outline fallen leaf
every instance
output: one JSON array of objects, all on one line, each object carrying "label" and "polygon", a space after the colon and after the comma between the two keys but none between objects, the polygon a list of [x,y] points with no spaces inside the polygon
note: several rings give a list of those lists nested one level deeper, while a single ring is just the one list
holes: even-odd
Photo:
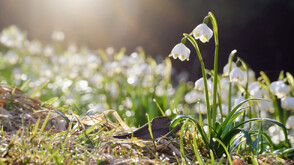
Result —
[{"label": "fallen leaf", "polygon": [[[156,118],[155,118],[150,122],[153,136],[154,139],[156,139],[162,136],[167,134],[171,131],[169,127],[169,124],[171,120],[169,117],[158,117]],[[134,137],[145,139],[151,139],[150,133],[148,128],[149,126],[149,124],[147,122],[146,124],[134,131],[135,132],[125,134],[123,135],[113,136],[114,138],[123,139]]]}]

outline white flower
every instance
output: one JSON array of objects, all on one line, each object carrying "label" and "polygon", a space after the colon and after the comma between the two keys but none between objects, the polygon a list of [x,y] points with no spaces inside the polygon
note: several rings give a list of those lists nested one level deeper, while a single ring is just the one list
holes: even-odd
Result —
[{"label": "white flower", "polygon": [[246,73],[239,68],[237,67],[233,69],[230,74],[230,81],[236,83],[241,84],[239,85],[244,85],[246,82]]},{"label": "white flower", "polygon": [[268,132],[269,130],[269,135],[271,136],[271,140],[275,143],[277,144],[278,143],[281,141],[284,141],[285,140],[285,136],[284,136],[283,132],[279,126],[275,125],[274,125],[270,127],[269,126]]},{"label": "white flower", "polygon": [[283,109],[290,110],[294,110],[294,97],[285,97],[281,99],[281,105]]},{"label": "white flower", "polygon": [[194,103],[198,101],[202,98],[202,94],[201,93],[194,90],[193,90],[189,92],[185,95],[185,97],[184,98],[187,103],[190,104]]},{"label": "white flower", "polygon": [[261,111],[263,111],[267,112],[267,111],[271,113],[274,113],[274,109],[275,110],[273,106],[273,103],[271,101],[267,101],[261,100],[258,102],[258,106]]},{"label": "white flower", "polygon": [[[234,106],[232,107],[235,107],[245,100],[246,99],[242,96],[240,96],[234,99]],[[249,107],[249,103],[247,102],[243,104],[240,108],[245,108]]]},{"label": "white flower", "polygon": [[269,87],[271,92],[274,94],[279,98],[285,97],[290,94],[290,87],[284,83],[284,82],[280,80],[281,81],[275,81],[271,83]]},{"label": "white flower", "polygon": [[213,36],[213,32],[206,24],[202,23],[203,24],[199,24],[193,31],[193,34],[195,38],[196,39],[200,39],[200,41],[204,43],[209,41],[212,36]]},{"label": "white flower", "polygon": [[291,129],[289,128],[294,128],[294,116],[293,115],[289,117],[286,122],[286,128]]},{"label": "white flower", "polygon": [[172,50],[169,56],[170,58],[171,56],[175,59],[179,58],[182,61],[186,60],[189,61],[190,51],[190,49],[186,47],[183,43],[180,43],[176,45]]},{"label": "white flower", "polygon": [[[199,79],[195,82],[195,89],[196,89],[200,91],[204,91],[205,89],[204,81],[203,77]],[[207,83],[208,91],[212,91],[212,82],[209,80],[207,80]]]},{"label": "white flower", "polygon": [[[223,71],[223,76],[228,76],[229,74],[229,63],[228,63],[224,66]],[[231,70],[233,70],[233,68],[236,68],[236,65],[233,61],[231,64]]]}]

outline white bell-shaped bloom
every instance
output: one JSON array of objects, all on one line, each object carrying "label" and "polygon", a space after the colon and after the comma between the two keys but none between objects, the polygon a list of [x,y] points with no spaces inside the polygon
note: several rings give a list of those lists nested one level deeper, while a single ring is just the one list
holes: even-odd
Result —
[{"label": "white bell-shaped bloom", "polygon": [[[240,96],[234,99],[234,105],[233,103],[234,106],[232,107],[235,107],[245,100],[246,99],[242,96]],[[243,104],[240,108],[245,108],[249,107],[249,103],[247,102]]]},{"label": "white bell-shaped bloom", "polygon": [[[223,71],[223,76],[228,76],[229,74],[229,63],[228,63],[224,66]],[[236,69],[236,65],[233,61],[231,64],[231,69],[232,71],[235,67]]]},{"label": "white bell-shaped bloom", "polygon": [[213,35],[213,32],[206,24],[202,23],[203,24],[199,24],[193,31],[193,34],[195,38],[196,39],[200,39],[200,41],[204,43],[209,41]]},{"label": "white bell-shaped bloom", "polygon": [[269,126],[268,132],[269,130],[269,134],[270,136],[272,141],[277,144],[278,143],[285,140],[285,138],[284,134],[282,130],[279,126],[275,125],[274,125],[270,127]]},{"label": "white bell-shaped bloom", "polygon": [[249,82],[253,82],[256,81],[255,72],[251,69],[249,69],[248,72],[248,76]]},{"label": "white bell-shaped bloom", "polygon": [[191,90],[193,91],[188,92],[185,96],[184,98],[187,103],[190,104],[194,103],[200,100],[203,96],[204,95],[199,92],[195,90]]},{"label": "white bell-shaped bloom", "polygon": [[230,73],[230,81],[234,83],[240,84],[241,85],[245,85],[246,81],[246,73],[239,68],[237,67],[233,69]]},{"label": "white bell-shaped bloom", "polygon": [[282,84],[276,88],[276,94],[278,98],[282,98],[288,96],[290,94],[291,90],[289,86],[286,84],[284,83]]},{"label": "white bell-shaped bloom", "polygon": [[285,97],[289,95],[290,93],[290,87],[282,81],[280,79],[279,81],[275,81],[271,83],[269,87],[271,92],[274,94],[279,98]]},{"label": "white bell-shaped bloom", "polygon": [[190,49],[186,47],[183,43],[180,43],[176,45],[172,50],[169,56],[170,58],[171,56],[175,59],[179,58],[182,61],[186,60],[189,61],[190,51]]},{"label": "white bell-shaped bloom", "polygon": [[258,104],[257,104],[259,108],[259,110],[267,112],[274,113],[274,109],[275,110],[273,106],[273,103],[271,101],[267,101],[262,100],[258,101]]},{"label": "white bell-shaped bloom", "polygon": [[[200,91],[204,91],[205,90],[204,79],[203,77],[199,79],[195,82],[195,89]],[[208,79],[207,82],[208,91],[211,92],[212,92],[212,83],[210,79]]]},{"label": "white bell-shaped bloom", "polygon": [[294,97],[285,97],[281,99],[281,105],[283,109],[290,110],[294,110]]},{"label": "white bell-shaped bloom", "polygon": [[292,128],[293,130],[294,126],[294,115],[293,115],[289,117],[286,122],[286,127],[287,129],[291,129]]}]

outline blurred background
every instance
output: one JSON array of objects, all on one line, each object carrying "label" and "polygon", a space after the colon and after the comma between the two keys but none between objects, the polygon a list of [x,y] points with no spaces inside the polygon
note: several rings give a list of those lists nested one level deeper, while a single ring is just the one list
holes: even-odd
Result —
[{"label": "blurred background", "polygon": [[[213,1],[213,0],[189,0],[184,1],[180,0],[142,0],[138,1],[132,0],[62,0],[42,0],[44,1],[34,0],[21,1],[15,0],[0,1],[0,29],[6,28],[11,25],[16,25],[22,30],[26,31],[29,39],[36,39],[45,42],[52,42],[52,33],[58,38],[62,40],[62,44],[66,47],[70,44],[75,44],[79,46],[86,46],[93,49],[113,47],[117,51],[124,46],[129,54],[137,49],[141,45],[147,54],[156,57],[162,58],[168,55],[173,47],[180,42],[183,33],[189,33],[200,23],[209,11],[213,12],[217,19],[219,27],[220,53],[219,57],[220,61],[219,70],[227,63],[228,56],[233,49],[237,49],[237,56],[246,61],[257,74],[262,70],[266,72],[272,80],[276,80],[280,71],[282,70],[294,73],[293,55],[294,22],[294,1],[288,0],[248,0],[244,1],[224,0]],[[195,52],[192,48],[192,45],[188,44],[192,51],[190,61],[182,62],[178,60],[172,60],[174,67],[179,71],[188,71],[190,80],[197,80],[201,75],[201,69]],[[212,70],[213,66],[214,41],[212,39],[209,44],[199,44],[207,68]]]}]

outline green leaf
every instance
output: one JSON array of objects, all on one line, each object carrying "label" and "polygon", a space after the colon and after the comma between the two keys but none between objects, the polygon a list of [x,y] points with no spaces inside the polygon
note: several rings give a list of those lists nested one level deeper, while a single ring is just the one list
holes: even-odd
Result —
[{"label": "green leaf", "polygon": [[244,104],[249,101],[263,100],[267,100],[266,99],[254,98],[250,99],[247,99],[243,101],[234,107],[232,111],[230,112],[225,120],[222,124],[220,128],[220,130],[217,130],[218,134],[219,137],[221,134],[225,134],[226,133],[222,131],[228,126],[228,122],[229,124],[234,118],[232,117],[236,117],[241,114],[234,115],[237,110]]},{"label": "green leaf", "polygon": [[254,119],[250,119],[240,123],[235,126],[232,130],[236,129],[241,126],[249,122],[258,121],[267,121],[275,124],[279,126],[282,130],[284,134],[285,138],[285,142],[286,142],[288,147],[292,146],[291,145],[289,139],[288,140],[287,130],[286,128],[282,123],[272,119],[266,118],[252,118]]},{"label": "green leaf", "polygon": [[278,80],[284,80],[285,76],[284,75],[284,71],[282,71],[284,70],[280,71],[279,75]]},{"label": "green leaf", "polygon": [[294,92],[294,78],[292,74],[288,72],[286,74],[287,80],[291,89],[292,92]]},{"label": "green leaf", "polygon": [[69,119],[63,112],[56,110],[53,111],[58,114],[66,120],[67,124],[69,124],[70,120]]},{"label": "green leaf", "polygon": [[229,162],[229,164],[233,164],[232,161],[230,154],[229,154],[227,146],[219,139],[218,138],[214,138],[212,139],[218,141],[218,143],[220,143],[224,149],[228,158]]},{"label": "green leaf", "polygon": [[20,90],[22,90],[28,85],[31,80],[29,78],[28,80],[24,82],[20,88]]},{"label": "green leaf", "polygon": [[39,117],[35,124],[33,131],[33,133],[32,137],[34,137],[36,134],[38,130],[39,125],[41,117]]},{"label": "green leaf", "polygon": [[260,74],[266,85],[270,85],[270,80],[266,74],[264,73],[266,72],[260,71]]},{"label": "green leaf", "polygon": [[43,101],[43,105],[50,105],[56,101],[57,99],[58,101],[58,97],[54,97],[50,99],[44,102]]},{"label": "green leaf", "polygon": [[39,135],[41,135],[49,119],[51,111],[49,111],[47,116],[44,122],[43,123],[43,124],[40,130]]},{"label": "green leaf", "polygon": [[38,93],[39,92],[49,83],[49,80],[46,81],[38,88],[36,90],[31,96],[31,97],[35,97]]},{"label": "green leaf", "polygon": [[203,129],[203,127],[199,125],[199,123],[192,117],[188,115],[180,115],[178,116],[171,121],[170,126],[170,130],[172,130],[176,125],[182,121],[186,120],[187,118],[190,122],[191,121],[196,124],[197,124],[197,128],[200,133],[207,148],[208,150],[209,148],[209,144],[207,135]]}]

